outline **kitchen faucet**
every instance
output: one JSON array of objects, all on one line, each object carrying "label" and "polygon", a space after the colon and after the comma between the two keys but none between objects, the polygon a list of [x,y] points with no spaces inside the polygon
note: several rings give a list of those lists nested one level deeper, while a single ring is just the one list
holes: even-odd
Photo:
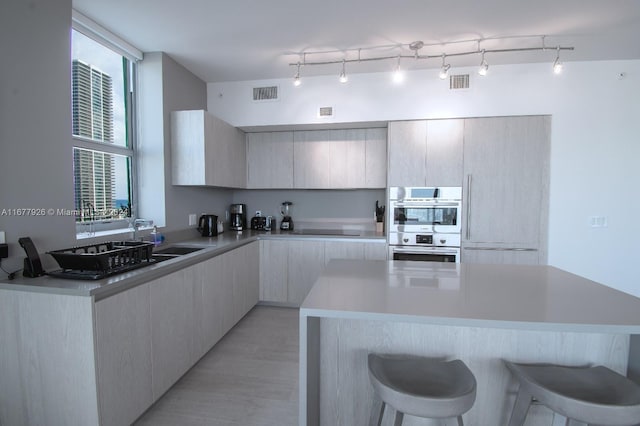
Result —
[{"label": "kitchen faucet", "polygon": [[130,226],[133,230],[133,240],[136,241],[141,240],[139,241],[143,241],[141,236],[138,240],[138,233],[139,228],[144,227],[149,227],[153,225],[153,220],[143,219],[139,218],[135,218],[130,224]]}]

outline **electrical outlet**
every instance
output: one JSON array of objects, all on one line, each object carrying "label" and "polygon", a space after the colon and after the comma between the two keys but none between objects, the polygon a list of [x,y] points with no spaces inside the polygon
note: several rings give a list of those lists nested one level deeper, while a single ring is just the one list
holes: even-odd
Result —
[{"label": "electrical outlet", "polygon": [[0,244],[2,244],[6,243],[5,237],[5,233],[4,231],[0,231]]},{"label": "electrical outlet", "polygon": [[197,225],[197,223],[196,214],[189,214],[188,217],[188,225],[191,226]]}]

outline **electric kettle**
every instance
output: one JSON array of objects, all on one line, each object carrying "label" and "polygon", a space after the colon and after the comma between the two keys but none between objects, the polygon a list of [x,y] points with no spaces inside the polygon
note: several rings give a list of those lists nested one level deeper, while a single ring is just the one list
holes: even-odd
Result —
[{"label": "electric kettle", "polygon": [[217,226],[218,218],[216,215],[207,214],[200,216],[197,229],[203,237],[212,237],[218,235],[218,228]]}]

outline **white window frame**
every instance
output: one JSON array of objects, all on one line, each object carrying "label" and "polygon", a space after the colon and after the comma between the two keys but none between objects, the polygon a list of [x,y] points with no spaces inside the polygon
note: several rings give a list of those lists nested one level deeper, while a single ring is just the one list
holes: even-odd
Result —
[{"label": "white window frame", "polygon": [[131,217],[127,219],[120,219],[100,220],[76,223],[76,240],[105,235],[109,235],[129,232],[132,221],[136,218],[137,209],[137,162],[135,151],[137,140],[136,103],[137,81],[136,63],[144,58],[142,52],[111,32],[77,11],[72,10],[72,29],[88,37],[128,59],[134,65],[132,72],[128,73],[128,87],[133,89],[133,93],[130,89],[127,100],[129,128],[127,137],[130,142],[129,146],[120,146],[112,144],[98,142],[81,136],[72,135],[73,143],[73,148],[85,149],[129,157],[131,164]]}]

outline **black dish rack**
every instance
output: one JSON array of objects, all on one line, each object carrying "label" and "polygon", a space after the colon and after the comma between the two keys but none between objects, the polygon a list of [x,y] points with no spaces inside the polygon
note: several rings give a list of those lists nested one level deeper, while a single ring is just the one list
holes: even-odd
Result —
[{"label": "black dish rack", "polygon": [[126,272],[141,267],[147,266],[155,262],[152,256],[154,246],[153,242],[115,241],[58,250],[48,252],[57,262],[62,269],[48,273],[48,275],[63,278],[86,279],[96,280],[119,273]]}]

